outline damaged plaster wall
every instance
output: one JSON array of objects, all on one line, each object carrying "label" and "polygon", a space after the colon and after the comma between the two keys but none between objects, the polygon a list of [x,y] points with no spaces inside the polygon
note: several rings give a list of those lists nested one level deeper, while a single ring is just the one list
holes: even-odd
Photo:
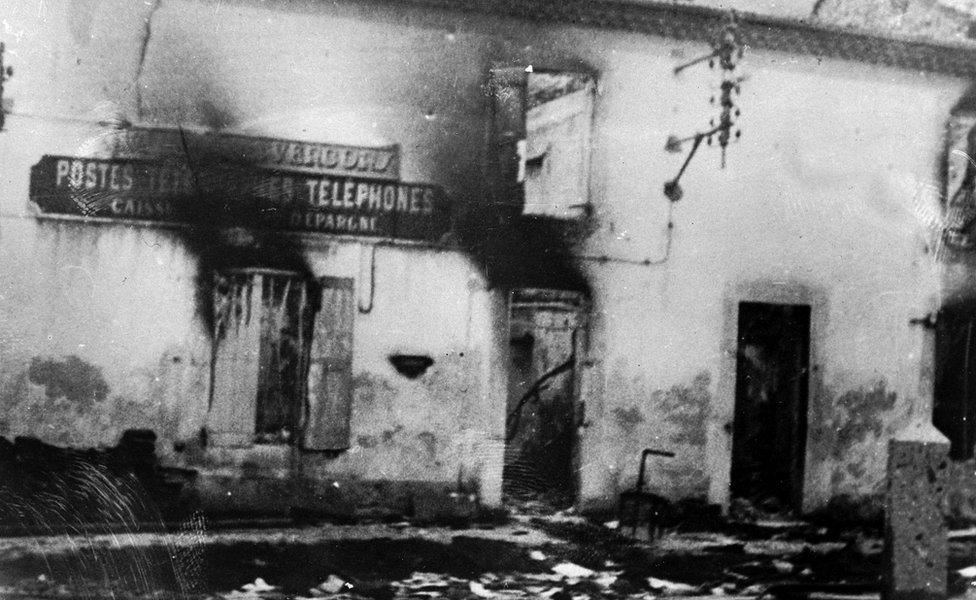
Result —
[{"label": "damaged plaster wall", "polygon": [[[118,224],[90,224],[34,220],[25,201],[29,168],[42,155],[107,156],[112,123],[163,124],[349,144],[402,144],[402,178],[450,185],[468,176],[483,150],[461,141],[480,135],[480,81],[474,55],[457,56],[455,88],[441,88],[440,72],[427,72],[428,84],[415,72],[424,59],[444,61],[445,32],[420,29],[407,38],[389,35],[389,26],[358,20],[352,10],[338,16],[316,7],[281,10],[191,2],[158,2],[150,6],[104,1],[47,7],[34,14],[24,2],[12,23],[30,33],[10,44],[9,58],[18,63],[18,81],[7,89],[16,106],[0,145],[10,162],[10,177],[2,183],[3,222],[0,226],[2,339],[0,361],[4,410],[0,423],[4,435],[34,435],[51,444],[80,447],[113,445],[125,428],[153,428],[159,436],[159,451],[169,463],[219,473],[235,472],[260,477],[280,477],[280,452],[214,451],[205,456],[196,451],[206,418],[209,389],[210,339],[195,302],[198,258],[179,230]],[[355,317],[352,446],[338,456],[310,455],[301,468],[305,475],[348,481],[434,481],[480,493],[487,503],[498,503],[504,414],[490,409],[490,387],[502,365],[488,345],[503,343],[490,326],[501,306],[467,259],[451,253],[378,247],[370,312]],[[315,276],[353,277],[362,286],[359,242],[311,243],[305,259]],[[412,381],[395,371],[387,358],[398,351],[431,356],[435,364],[422,376]],[[302,40],[256,53],[250,33],[256,22],[265,27],[265,40]],[[340,37],[319,35],[321,25],[357,34]],[[98,391],[90,401],[72,402],[86,387]],[[455,186],[452,198],[476,193],[470,186]],[[362,78],[363,62],[371,63],[375,76]],[[67,370],[71,385],[50,374]],[[406,60],[413,74],[401,75]]]},{"label": "damaged plaster wall", "polygon": [[[783,282],[822,290],[824,319],[814,325],[806,506],[811,509],[840,494],[872,494],[881,477],[880,448],[919,397],[920,333],[907,322],[921,315],[937,283],[928,247],[943,120],[965,83],[949,78],[795,55],[750,51],[741,100],[743,139],[729,149],[727,169],[719,169],[717,153],[704,148],[682,180],[686,197],[670,211],[660,191],[683,157],[663,152],[666,136],[702,130],[715,112],[707,101],[719,82],[708,68],[672,75],[675,63],[707,52],[701,45],[621,32],[529,24],[390,6],[359,8],[344,4],[163,1],[151,6],[106,0],[47,7],[41,16],[19,4],[13,27],[32,32],[8,43],[19,75],[7,88],[16,106],[0,139],[0,152],[9,157],[0,186],[0,290],[0,391],[22,408],[41,402],[67,402],[68,394],[47,397],[51,378],[29,376],[33,361],[73,369],[83,360],[86,386],[101,376],[108,391],[86,418],[15,422],[8,430],[71,444],[114,444],[120,429],[151,421],[160,431],[167,459],[223,472],[278,476],[288,463],[280,452],[215,452],[207,457],[174,454],[172,442],[192,443],[207,416],[209,341],[194,310],[196,259],[173,231],[114,224],[84,225],[36,221],[25,208],[29,168],[44,154],[86,155],[99,146],[103,120],[195,127],[282,138],[361,144],[401,143],[403,180],[440,183],[458,205],[481,199],[487,104],[482,86],[489,67],[497,63],[580,69],[598,74],[591,171],[592,232],[577,251],[602,260],[580,260],[593,303],[589,351],[582,364],[581,504],[607,508],[636,478],[638,457],[645,446],[676,451],[677,457],[654,462],[649,484],[666,495],[726,502],[734,371],[729,373],[728,303],[756,299],[728,295],[742,284],[774,288]],[[478,488],[491,503],[499,499],[504,416],[504,305],[484,274],[458,253],[378,248],[372,311],[355,317],[352,448],[338,456],[305,459],[303,471],[350,486],[366,480],[431,481]],[[305,258],[315,274],[360,279],[358,242],[338,241],[308,248]],[[397,352],[429,354],[435,364],[416,381],[397,374],[386,357]]]},{"label": "damaged plaster wall", "polygon": [[[966,82],[794,55],[752,53],[744,64],[750,80],[741,89],[743,142],[730,147],[727,168],[720,170],[715,150],[698,155],[682,181],[686,196],[670,212],[658,191],[684,158],[654,152],[669,133],[695,132],[712,116],[706,105],[715,79],[707,69],[669,76],[672,60],[704,54],[705,50],[654,41],[608,37],[600,40],[607,53],[584,56],[602,73],[592,187],[600,230],[585,243],[589,255],[660,261],[657,266],[589,262],[586,269],[596,300],[592,335],[602,398],[587,404],[589,427],[583,435],[585,468],[584,499],[599,507],[611,505],[614,493],[634,485],[642,447],[676,450],[676,459],[655,458],[650,484],[657,492],[727,502],[735,385],[735,305],[742,301],[776,301],[778,287],[823,291],[806,301],[824,316],[813,324],[804,509],[813,510],[835,497],[873,495],[881,489],[885,440],[903,424],[912,406],[929,407],[931,391],[920,384],[929,356],[923,355],[922,328],[909,326],[909,320],[927,314],[940,286],[934,253],[939,200],[937,179],[945,118]],[[587,35],[572,31],[570,46],[588,47]],[[682,418],[697,413],[705,420],[704,442],[699,421]],[[672,243],[667,243],[669,217],[674,224]],[[753,294],[730,293],[743,287]]]}]

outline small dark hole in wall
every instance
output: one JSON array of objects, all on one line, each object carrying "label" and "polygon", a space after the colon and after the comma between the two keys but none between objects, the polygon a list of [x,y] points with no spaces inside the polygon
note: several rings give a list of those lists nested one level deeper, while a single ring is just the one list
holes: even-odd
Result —
[{"label": "small dark hole in wall", "polygon": [[525,163],[526,169],[535,169],[537,170],[542,168],[545,162],[546,154],[544,153],[537,156],[526,159]]},{"label": "small dark hole in wall", "polygon": [[535,342],[535,338],[531,333],[526,332],[521,335],[513,336],[510,340],[510,345],[524,351],[531,351],[532,348]]},{"label": "small dark hole in wall", "polygon": [[411,355],[395,354],[389,356],[389,360],[396,370],[401,374],[410,379],[415,379],[421,375],[434,363],[433,359],[428,356],[422,355]]}]

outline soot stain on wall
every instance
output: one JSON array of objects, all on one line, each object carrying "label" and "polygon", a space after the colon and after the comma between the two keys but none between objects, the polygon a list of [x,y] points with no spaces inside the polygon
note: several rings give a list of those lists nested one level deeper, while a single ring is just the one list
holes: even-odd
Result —
[{"label": "soot stain on wall", "polygon": [[368,449],[371,448],[376,447],[379,443],[376,437],[371,435],[360,435],[356,437],[357,446]]},{"label": "soot stain on wall", "polygon": [[353,387],[355,392],[354,401],[354,414],[370,413],[376,411],[392,411],[396,394],[396,388],[385,379],[368,372],[362,372],[355,375],[353,379]]},{"label": "soot stain on wall", "polygon": [[671,464],[663,466],[661,470],[667,480],[667,496],[678,498],[686,498],[703,499],[707,498],[710,482],[710,478],[703,469],[684,463],[679,465]]},{"label": "soot stain on wall", "polygon": [[63,397],[74,403],[89,407],[95,403],[105,400],[109,392],[109,387],[104,378],[101,369],[90,364],[74,354],[61,359],[33,357],[26,373],[30,382],[45,387],[45,393],[48,399]]},{"label": "soot stain on wall", "polygon": [[150,429],[161,424],[158,411],[136,399],[119,394],[113,394],[100,369],[74,355],[61,360],[49,357],[35,357],[21,370],[6,378],[0,388],[0,434],[16,436],[37,436],[46,442],[69,448],[112,444],[124,430],[137,428]]},{"label": "soot stain on wall", "polygon": [[635,428],[646,420],[639,408],[636,404],[632,404],[626,407],[618,407],[613,409],[613,413],[616,421],[619,427],[628,433],[633,432]]},{"label": "soot stain on wall", "polygon": [[848,456],[853,447],[872,436],[876,438],[883,436],[886,415],[896,406],[897,395],[894,391],[888,392],[886,380],[879,380],[873,384],[846,391],[834,400],[827,427],[832,436],[831,457],[841,460]]},{"label": "soot stain on wall", "polygon": [[575,238],[584,235],[553,219],[520,216],[517,209],[471,203],[457,221],[456,237],[461,248],[472,257],[492,286],[503,287],[532,287],[576,291],[588,294],[590,287],[577,261],[572,258]]},{"label": "soot stain on wall", "polygon": [[711,377],[709,371],[701,371],[695,376],[690,385],[675,385],[666,390],[656,390],[653,396],[654,404],[661,407],[667,422],[674,427],[669,440],[674,444],[679,445],[684,444],[693,446],[704,447],[706,440],[706,420],[711,399],[710,387]]},{"label": "soot stain on wall", "polygon": [[[252,175],[262,167],[247,156],[211,156],[196,148],[192,153],[184,143],[182,152],[172,156],[173,148],[167,148],[159,163],[188,168],[195,192],[193,197],[175,207],[175,220],[185,225],[173,230],[176,237],[196,260],[195,299],[197,313],[206,334],[214,335],[214,293],[216,272],[235,269],[268,269],[290,272],[310,284],[314,280],[300,236],[268,229],[268,217],[287,206],[287,198],[270,197],[269,190],[257,189]],[[194,125],[202,125],[217,133],[239,122],[237,103],[228,91],[212,82],[218,79],[205,49],[195,49],[193,40],[185,40],[189,62],[204,67],[183,83],[192,89],[192,106],[184,106],[185,98],[176,94],[161,96],[153,108],[159,114],[176,116],[176,123],[186,122],[188,110]],[[126,153],[138,156],[158,156],[161,148],[151,147],[153,138],[148,137],[129,142],[125,149]],[[309,285],[313,310],[318,309],[317,286]]]},{"label": "soot stain on wall", "polygon": [[431,460],[435,458],[437,454],[437,438],[435,434],[429,431],[424,431],[415,435],[425,449],[428,455]]},{"label": "soot stain on wall", "polygon": [[385,430],[381,434],[381,438],[383,442],[387,444],[391,443],[394,439],[404,428],[401,424],[397,424],[394,428]]}]

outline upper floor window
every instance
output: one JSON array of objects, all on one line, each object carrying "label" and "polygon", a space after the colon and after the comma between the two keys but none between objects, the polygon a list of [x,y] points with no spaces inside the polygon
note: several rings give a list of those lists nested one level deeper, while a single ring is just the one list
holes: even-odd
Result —
[{"label": "upper floor window", "polygon": [[589,198],[589,172],[594,86],[593,76],[582,72],[549,71],[521,67],[492,69],[490,86],[493,100],[493,142],[489,158],[495,203],[520,207],[522,214],[568,219],[585,216]]}]

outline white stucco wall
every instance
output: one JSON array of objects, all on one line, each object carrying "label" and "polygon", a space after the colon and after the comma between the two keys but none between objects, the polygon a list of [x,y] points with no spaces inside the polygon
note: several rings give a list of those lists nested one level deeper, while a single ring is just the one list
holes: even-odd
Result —
[{"label": "white stucco wall", "polygon": [[[703,147],[682,180],[686,197],[670,209],[661,191],[684,157],[664,152],[665,138],[704,129],[717,112],[707,99],[717,92],[718,74],[703,66],[672,75],[674,64],[707,51],[704,46],[643,35],[352,4],[164,1],[154,6],[111,0],[35,4],[14,1],[4,36],[17,75],[6,88],[15,105],[0,140],[4,164],[0,185],[0,379],[5,398],[24,398],[19,382],[32,357],[77,355],[101,370],[125,417],[55,422],[8,416],[8,434],[30,431],[66,444],[111,444],[120,430],[157,417],[174,439],[193,435],[203,418],[207,381],[200,373],[208,355],[193,304],[194,261],[170,232],[150,228],[39,223],[26,211],[29,168],[44,154],[83,155],[104,129],[96,122],[120,116],[141,125],[186,125],[283,138],[358,144],[401,144],[403,180],[439,183],[456,203],[481,201],[488,113],[483,86],[488,68],[499,63],[590,69],[598,75],[590,181],[595,231],[578,252],[611,260],[582,259],[594,306],[583,392],[589,426],[582,430],[581,494],[584,505],[607,505],[634,479],[639,451],[648,446],[675,449],[679,457],[654,469],[651,483],[672,496],[703,496],[725,503],[734,394],[735,306],[744,300],[808,303],[813,306],[810,403],[805,506],[813,509],[837,493],[871,494],[879,483],[883,442],[916,403],[929,402],[918,375],[931,358],[922,354],[922,331],[907,322],[926,313],[938,291],[938,270],[931,249],[939,200],[934,190],[944,122],[965,81],[835,60],[750,50],[744,63],[742,140],[729,148],[727,168],[719,169],[717,149]],[[374,309],[357,317],[354,367],[359,385],[352,423],[357,448],[321,469],[361,477],[456,480],[460,471],[477,473],[487,497],[497,501],[505,386],[501,353],[506,346],[500,294],[460,253],[383,247],[377,250]],[[360,243],[338,241],[308,253],[316,272],[359,277]],[[394,349],[425,351],[439,361],[421,383],[396,378],[385,358]],[[399,424],[403,443],[370,445]],[[417,434],[439,431],[433,454]],[[30,388],[30,399],[49,410],[42,390]],[[173,371],[173,356],[194,369]]]}]

